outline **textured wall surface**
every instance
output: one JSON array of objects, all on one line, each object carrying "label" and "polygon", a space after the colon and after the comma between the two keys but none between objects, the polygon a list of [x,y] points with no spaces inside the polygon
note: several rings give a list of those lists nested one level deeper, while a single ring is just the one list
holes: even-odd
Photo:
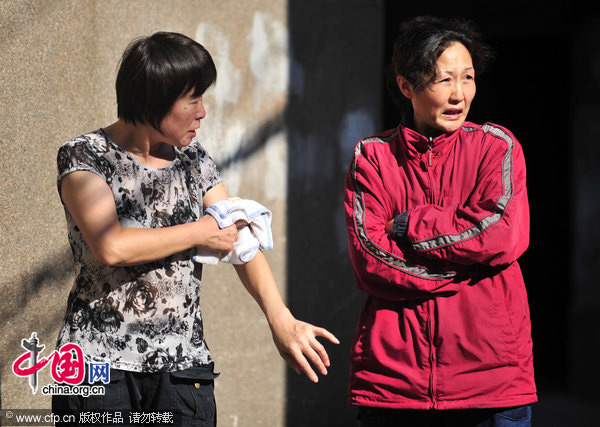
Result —
[{"label": "textured wall surface", "polygon": [[[348,383],[350,346],[365,296],[357,291],[349,260],[343,202],[344,181],[354,147],[359,140],[382,129],[381,117],[383,62],[383,2],[369,1],[343,1],[289,0],[288,21],[291,49],[293,53],[290,96],[288,109],[289,149],[287,214],[288,222],[288,259],[287,289],[289,304],[294,313],[326,327],[335,332],[343,344],[328,347],[334,363],[327,376],[316,386],[305,381],[293,372],[288,373],[286,419],[289,426],[355,426],[356,411],[348,405]],[[311,31],[306,31],[309,21]]]},{"label": "textured wall surface", "polygon": [[[57,147],[69,138],[115,121],[114,79],[120,54],[132,38],[159,30],[179,31],[198,40],[212,52],[219,72],[218,84],[206,95],[208,113],[198,138],[222,165],[229,192],[258,199],[273,209],[276,250],[268,254],[281,289],[285,291],[285,204],[286,155],[282,121],[287,95],[287,60],[286,3],[266,1],[241,2],[181,1],[130,2],[106,1],[0,1],[0,35],[0,88],[0,169],[3,173],[0,186],[2,331],[0,353],[2,364],[2,408],[49,408],[50,399],[39,391],[34,397],[26,381],[11,374],[11,362],[24,351],[18,343],[35,331],[46,348],[42,355],[47,355],[54,345],[73,278],[63,212],[57,196],[55,180],[55,160]],[[202,305],[205,312],[206,337],[222,374],[215,385],[222,425],[281,425],[284,414],[285,368],[274,347],[263,314],[238,282],[231,266],[206,268]],[[47,368],[40,374],[40,386],[51,382]],[[277,131],[266,134],[261,129],[275,122]],[[254,143],[253,150],[244,149]]]},{"label": "textured wall surface", "polygon": [[[54,346],[74,276],[63,211],[56,192],[56,153],[59,146],[70,138],[112,123],[116,118],[114,83],[119,56],[132,38],[159,30],[178,31],[194,38],[206,46],[217,64],[218,81],[204,96],[208,114],[197,137],[221,167],[229,193],[259,200],[274,211],[275,250],[267,253],[282,293],[286,296],[292,273],[299,297],[299,317],[331,328],[343,323],[342,337],[349,337],[355,321],[332,322],[307,307],[306,293],[326,289],[325,297],[335,293],[337,271],[344,281],[342,288],[354,293],[345,258],[345,237],[339,234],[342,179],[351,148],[361,134],[375,129],[372,114],[377,115],[381,28],[353,33],[354,26],[380,20],[382,1],[309,2],[314,9],[291,9],[285,0],[153,1],[0,0],[0,224],[0,322],[1,405],[3,409],[50,408],[50,397],[32,393],[25,378],[15,377],[10,366],[24,351],[19,342],[36,331],[47,356]],[[311,395],[321,386],[295,382],[291,395],[287,388],[286,368],[273,345],[268,327],[261,312],[239,282],[232,268],[227,265],[204,269],[202,304],[206,337],[221,375],[215,382],[220,426],[260,426],[303,425],[290,418],[287,402],[298,389]],[[297,244],[307,232],[302,226],[311,226],[314,236],[333,234],[327,247],[342,266],[315,262],[314,255],[296,256],[310,246],[289,249],[288,233],[292,230]],[[288,209],[297,209],[294,220],[309,206],[297,204],[313,193],[315,201],[328,200],[315,220],[288,224]],[[335,365],[332,380],[320,390],[336,393],[338,402],[345,408],[346,361]],[[361,56],[377,66],[344,68],[347,55],[357,65]],[[39,386],[51,383],[49,368],[39,375]],[[346,360],[349,342],[331,353]],[[318,41],[315,23],[331,39]],[[333,313],[344,313],[344,300],[339,300]],[[289,20],[294,19],[294,31],[296,43],[291,42]],[[338,38],[350,34],[354,37],[336,47]],[[309,44],[303,44],[303,33],[310,34]],[[292,202],[288,202],[290,190],[296,192]],[[297,60],[292,49],[298,49],[301,60]],[[364,113],[360,106],[376,110]],[[355,292],[349,301],[356,306]]]}]

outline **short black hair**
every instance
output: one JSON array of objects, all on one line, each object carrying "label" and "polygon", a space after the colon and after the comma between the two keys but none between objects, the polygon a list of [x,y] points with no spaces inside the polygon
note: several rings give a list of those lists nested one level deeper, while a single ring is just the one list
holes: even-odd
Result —
[{"label": "short black hair", "polygon": [[[392,67],[388,80],[388,86],[396,103],[406,104],[407,100],[401,93],[396,84],[396,76],[401,75],[418,91],[423,89],[433,82],[437,75],[437,61],[442,53],[454,42],[462,43],[470,53],[475,71],[480,76],[494,57],[492,49],[483,42],[480,35],[471,22],[460,19],[445,19],[429,16],[420,16],[401,24],[400,32],[394,44],[392,59]],[[400,105],[402,110],[406,108]]]},{"label": "short black hair", "polygon": [[146,37],[141,37],[133,40],[123,53],[116,80],[117,112],[119,118],[134,124],[145,123],[160,131],[160,124],[178,98],[192,90],[194,96],[200,97],[216,80],[217,74],[215,65],[209,52],[200,44],[185,35],[169,32],[158,32]]}]

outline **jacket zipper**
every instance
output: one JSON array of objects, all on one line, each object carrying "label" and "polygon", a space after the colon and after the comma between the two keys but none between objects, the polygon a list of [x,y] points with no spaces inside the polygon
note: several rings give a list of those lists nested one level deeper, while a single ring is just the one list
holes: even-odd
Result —
[{"label": "jacket zipper", "polygon": [[434,182],[432,170],[433,162],[433,138],[429,137],[428,149],[427,156],[427,163],[428,167],[426,168],[429,179],[429,183],[430,203],[434,204],[436,199],[435,194]]},{"label": "jacket zipper", "polygon": [[432,137],[429,137],[428,152],[428,166],[431,167],[432,167],[433,149],[433,141]]},{"label": "jacket zipper", "polygon": [[[429,358],[431,369],[429,381],[429,385],[432,403],[432,409],[436,409],[437,399],[436,395],[437,391],[436,388],[437,374],[436,370],[437,358],[434,341],[434,331],[435,299],[430,300],[428,305],[429,311],[427,329],[430,346],[430,356]],[[430,184],[430,203],[435,203],[435,195],[434,182],[432,170],[433,162],[433,138],[429,136],[428,151],[428,166],[427,171]]]}]

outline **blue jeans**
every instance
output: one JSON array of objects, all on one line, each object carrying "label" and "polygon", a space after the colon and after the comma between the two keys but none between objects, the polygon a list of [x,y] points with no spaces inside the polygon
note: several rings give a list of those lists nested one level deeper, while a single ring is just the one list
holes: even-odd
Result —
[{"label": "blue jeans", "polygon": [[[80,395],[52,395],[52,405],[53,413],[61,415],[73,415],[75,423],[57,423],[56,427],[77,426],[84,424],[86,419],[90,422],[91,415],[97,418],[90,425],[124,426],[128,425],[181,426],[214,427],[217,419],[214,395],[214,380],[216,376],[211,369],[200,367],[173,372],[155,373],[141,373],[110,369],[110,384],[95,383],[105,387],[105,395],[84,397]],[[172,423],[167,420],[169,414],[172,414]]]},{"label": "blue jeans", "polygon": [[394,426],[445,427],[531,427],[531,405],[525,405],[511,408],[479,409],[449,410],[401,410],[367,407],[359,407],[359,413],[358,417],[361,427],[390,427]]}]

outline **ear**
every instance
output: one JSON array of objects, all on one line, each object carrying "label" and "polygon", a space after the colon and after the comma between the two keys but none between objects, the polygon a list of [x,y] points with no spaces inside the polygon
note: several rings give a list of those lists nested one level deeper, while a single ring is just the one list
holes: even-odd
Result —
[{"label": "ear", "polygon": [[400,75],[396,76],[396,81],[399,88],[402,93],[406,98],[411,99],[414,95],[414,90],[412,86],[408,80],[404,77]]}]

